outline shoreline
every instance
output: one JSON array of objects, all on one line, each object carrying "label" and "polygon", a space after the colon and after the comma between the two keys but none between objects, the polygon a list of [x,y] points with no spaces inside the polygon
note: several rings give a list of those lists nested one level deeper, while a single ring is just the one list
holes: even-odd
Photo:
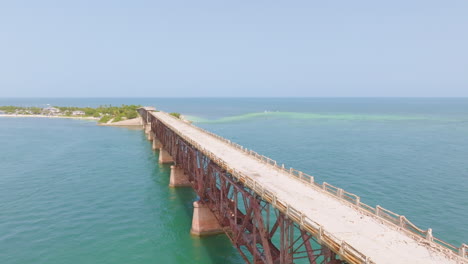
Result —
[{"label": "shoreline", "polygon": [[0,114],[0,117],[18,117],[23,118],[23,117],[42,118],[55,118],[72,119],[91,120],[99,121],[99,118],[93,117],[88,117],[70,116],[53,116],[39,115],[35,115],[17,114]]},{"label": "shoreline", "polygon": [[96,125],[101,126],[127,127],[130,128],[141,128],[142,126],[142,122],[140,117],[132,119],[119,121],[120,122],[110,123],[100,123],[98,122],[100,118],[92,117],[67,116],[56,116],[36,115],[14,114],[0,114],[0,119],[1,117],[20,118],[47,118],[68,119],[87,120],[92,121],[96,121]]},{"label": "shoreline", "polygon": [[143,127],[143,122],[141,118],[142,117],[136,117],[138,118],[129,119],[116,122],[113,122],[112,123],[113,119],[109,120],[109,122],[105,123],[99,123],[96,125],[101,126],[106,126],[125,127]]}]

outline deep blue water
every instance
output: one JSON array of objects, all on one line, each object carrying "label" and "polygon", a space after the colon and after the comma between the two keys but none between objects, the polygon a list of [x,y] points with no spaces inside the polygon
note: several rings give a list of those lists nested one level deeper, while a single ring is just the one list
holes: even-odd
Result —
[{"label": "deep blue water", "polygon": [[[228,240],[221,236],[200,240],[190,237],[191,203],[195,197],[191,190],[172,190],[168,189],[168,168],[157,164],[156,157],[141,131],[118,128],[99,127],[88,121],[20,118],[0,118],[0,226],[0,263],[162,263],[182,263],[194,258],[200,263],[241,263],[240,259]],[[84,99],[42,98],[38,99],[0,99],[0,105],[44,106],[44,104],[86,106],[133,104],[154,106],[162,110],[180,112],[194,120],[196,124],[287,165],[315,176],[317,181],[325,181],[361,196],[363,201],[374,206],[378,204],[397,213],[404,215],[421,228],[433,228],[434,235],[458,246],[468,238],[468,98],[340,98],[240,99],[198,98],[194,99],[154,98],[107,98]]]}]

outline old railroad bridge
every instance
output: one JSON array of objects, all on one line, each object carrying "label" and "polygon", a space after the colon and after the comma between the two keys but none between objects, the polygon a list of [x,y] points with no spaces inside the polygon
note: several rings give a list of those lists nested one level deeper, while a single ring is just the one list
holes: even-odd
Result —
[{"label": "old railroad bridge", "polygon": [[224,232],[229,238],[247,263],[378,263],[409,263],[414,264],[451,263],[468,264],[468,246],[464,244],[457,247],[434,237],[431,229],[421,230],[404,217],[378,206],[372,207],[361,202],[358,196],[326,183],[320,184],[314,181],[314,177],[285,166],[257,153],[174,117],[150,107],[142,107],[138,111],[143,121],[148,139],[152,141],[154,149],[159,149],[159,163],[172,163],[170,185],[174,187],[181,186],[192,186],[200,199],[194,203],[194,208],[191,233],[195,235],[206,235]]}]

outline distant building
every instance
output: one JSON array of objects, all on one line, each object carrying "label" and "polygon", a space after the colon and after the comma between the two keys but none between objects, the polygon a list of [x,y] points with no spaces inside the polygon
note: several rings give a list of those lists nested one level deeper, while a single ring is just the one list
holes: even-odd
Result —
[{"label": "distant building", "polygon": [[0,114],[5,114],[5,112],[0,110]]},{"label": "distant building", "polygon": [[72,114],[73,116],[84,115],[85,115],[85,112],[83,111],[73,111]]},{"label": "distant building", "polygon": [[43,108],[43,113],[46,114],[51,115],[55,115],[61,112],[60,111],[60,110],[56,108],[52,107],[46,107],[48,108]]}]

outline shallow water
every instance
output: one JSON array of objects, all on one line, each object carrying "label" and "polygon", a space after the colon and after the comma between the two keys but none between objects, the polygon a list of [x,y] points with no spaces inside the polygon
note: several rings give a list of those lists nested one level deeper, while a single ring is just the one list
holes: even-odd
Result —
[{"label": "shallow water", "polygon": [[0,159],[0,263],[222,263],[241,263],[240,259],[227,238],[220,236],[201,239],[190,237],[192,202],[196,197],[190,188],[168,189],[170,167],[157,165],[157,157],[141,131],[110,127],[98,127],[92,122],[72,120],[44,119],[4,118],[0,120],[0,144],[2,148]]},{"label": "shallow water", "polygon": [[[220,236],[201,239],[190,237],[191,203],[197,196],[189,189],[168,189],[169,167],[157,165],[157,156],[141,130],[96,126],[92,121],[21,118],[0,118],[0,249],[0,263],[242,263],[241,259],[226,237]],[[99,98],[95,99],[0,99],[0,105],[69,105],[88,106],[129,103],[155,106],[164,110],[181,112],[196,120],[199,125],[265,155],[315,176],[318,182],[325,181],[361,196],[364,201],[372,205],[379,205],[406,216],[421,228],[432,227],[435,235],[458,246],[468,240],[468,105],[468,99],[347,99],[341,98],[269,99],[177,99]]]}]

